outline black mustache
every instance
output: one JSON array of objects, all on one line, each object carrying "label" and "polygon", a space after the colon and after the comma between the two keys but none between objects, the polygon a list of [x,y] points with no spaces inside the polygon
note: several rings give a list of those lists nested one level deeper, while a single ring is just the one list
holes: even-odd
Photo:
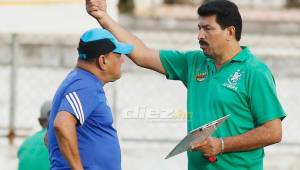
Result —
[{"label": "black mustache", "polygon": [[199,40],[199,44],[201,45],[205,45],[207,46],[210,45],[206,42],[202,40]]}]

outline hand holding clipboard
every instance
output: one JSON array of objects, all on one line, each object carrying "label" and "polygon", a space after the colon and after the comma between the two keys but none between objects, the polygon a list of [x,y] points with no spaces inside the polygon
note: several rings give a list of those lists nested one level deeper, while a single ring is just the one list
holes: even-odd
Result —
[{"label": "hand holding clipboard", "polygon": [[[174,148],[166,157],[165,159],[167,159],[171,157],[181,153],[187,151],[191,150],[191,145],[194,143],[205,141],[215,130],[218,127],[230,116],[228,115],[225,116],[221,118],[204,125],[192,131],[181,140]],[[209,157],[208,160],[213,163],[214,162],[216,161],[216,157]]]}]

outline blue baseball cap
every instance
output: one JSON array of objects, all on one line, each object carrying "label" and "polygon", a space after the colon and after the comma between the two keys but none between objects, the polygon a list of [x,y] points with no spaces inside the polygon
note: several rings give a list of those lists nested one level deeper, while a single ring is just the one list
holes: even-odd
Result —
[{"label": "blue baseball cap", "polygon": [[110,52],[113,52],[121,54],[130,54],[133,50],[133,45],[119,42],[108,30],[100,28],[95,28],[87,31],[81,36],[79,44],[78,49],[79,58],[85,60],[91,58],[98,57],[102,55],[106,54]]}]

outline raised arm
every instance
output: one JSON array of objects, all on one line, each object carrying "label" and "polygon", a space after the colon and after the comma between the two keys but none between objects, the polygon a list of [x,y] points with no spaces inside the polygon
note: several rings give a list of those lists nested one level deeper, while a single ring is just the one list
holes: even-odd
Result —
[{"label": "raised arm", "polygon": [[132,61],[139,66],[146,68],[151,69],[160,73],[165,74],[165,69],[164,69],[160,60],[159,53],[157,50],[152,49],[148,47],[138,38],[127,31],[123,28],[108,15],[106,11],[107,6],[106,5],[106,0],[86,0],[86,9],[89,14],[97,20],[102,27],[108,30],[113,33],[113,34],[119,41],[133,44],[134,45],[134,49],[131,55],[129,56]]}]

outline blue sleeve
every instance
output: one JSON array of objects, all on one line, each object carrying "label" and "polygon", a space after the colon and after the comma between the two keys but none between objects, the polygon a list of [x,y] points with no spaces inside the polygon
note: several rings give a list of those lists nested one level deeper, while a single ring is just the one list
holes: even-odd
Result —
[{"label": "blue sleeve", "polygon": [[90,89],[86,88],[88,89],[81,89],[73,91],[66,93],[64,97],[61,102],[61,104],[59,108],[59,111],[65,111],[70,113],[77,119],[81,126],[82,125],[83,125],[86,119],[92,114],[95,109],[97,105],[104,101],[105,101],[105,96],[98,93],[97,90]]}]

